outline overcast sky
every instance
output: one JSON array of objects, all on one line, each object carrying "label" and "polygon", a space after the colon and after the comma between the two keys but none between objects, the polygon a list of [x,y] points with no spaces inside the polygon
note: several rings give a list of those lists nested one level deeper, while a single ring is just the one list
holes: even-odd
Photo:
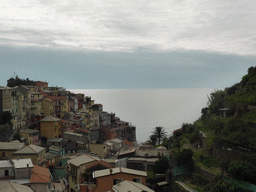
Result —
[{"label": "overcast sky", "polygon": [[0,3],[0,85],[6,85],[7,79],[16,75],[22,78],[28,78],[35,80],[48,81],[50,86],[60,86],[71,89],[80,88],[96,89],[129,88],[223,88],[239,82],[250,66],[255,66],[256,62],[256,3],[251,0],[236,1],[226,0],[162,0],[158,1],[144,0],[115,1],[109,0],[28,0],[17,1],[7,0]]}]

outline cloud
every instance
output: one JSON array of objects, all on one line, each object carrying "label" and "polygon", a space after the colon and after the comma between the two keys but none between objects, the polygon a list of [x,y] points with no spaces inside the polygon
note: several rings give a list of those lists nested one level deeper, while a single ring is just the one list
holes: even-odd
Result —
[{"label": "cloud", "polygon": [[128,52],[134,52],[138,50],[170,51],[177,50],[200,50],[247,55],[249,54],[256,55],[255,44],[256,13],[255,12],[256,4],[250,1],[222,1],[218,0],[214,1],[210,0],[195,1],[183,0],[184,1],[166,0],[155,1],[147,0],[138,1],[132,0],[128,1],[98,0],[91,1],[71,0],[25,0],[16,2],[6,1],[1,3],[0,24],[0,44],[4,45],[42,47],[49,47],[61,49],[90,50]]}]

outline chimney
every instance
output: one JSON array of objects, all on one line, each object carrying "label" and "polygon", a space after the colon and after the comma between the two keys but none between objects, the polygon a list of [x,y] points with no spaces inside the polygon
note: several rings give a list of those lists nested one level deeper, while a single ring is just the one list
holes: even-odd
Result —
[{"label": "chimney", "polygon": [[109,168],[110,175],[112,175],[113,171],[112,167],[110,170]]}]

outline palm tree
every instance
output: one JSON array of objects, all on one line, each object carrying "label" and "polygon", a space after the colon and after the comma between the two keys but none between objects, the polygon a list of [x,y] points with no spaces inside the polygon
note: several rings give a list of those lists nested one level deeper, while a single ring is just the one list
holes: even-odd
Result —
[{"label": "palm tree", "polygon": [[155,127],[154,131],[153,132],[153,136],[154,134],[157,138],[159,146],[161,142],[161,141],[165,136],[166,138],[166,133],[164,128],[159,126],[160,127]]},{"label": "palm tree", "polygon": [[148,141],[147,139],[147,143],[152,145],[155,146],[157,142],[157,138],[156,135],[150,135]]}]

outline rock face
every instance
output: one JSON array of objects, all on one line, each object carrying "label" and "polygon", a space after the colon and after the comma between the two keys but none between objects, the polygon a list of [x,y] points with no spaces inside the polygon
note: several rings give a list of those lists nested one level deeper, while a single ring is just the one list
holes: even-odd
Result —
[{"label": "rock face", "polygon": [[8,124],[4,124],[6,125],[0,125],[0,142],[7,142],[12,134],[12,130],[10,125]]}]

